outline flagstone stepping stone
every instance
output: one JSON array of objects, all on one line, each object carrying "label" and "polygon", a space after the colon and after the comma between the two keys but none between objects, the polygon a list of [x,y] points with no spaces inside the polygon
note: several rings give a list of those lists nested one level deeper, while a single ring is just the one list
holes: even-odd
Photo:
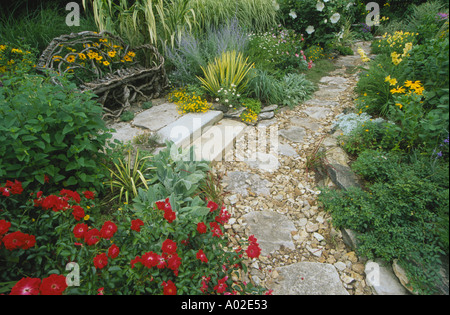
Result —
[{"label": "flagstone stepping stone", "polygon": [[323,107],[332,107],[337,106],[340,104],[336,101],[327,100],[319,99],[310,99],[303,104],[307,105]]},{"label": "flagstone stepping stone", "polygon": [[254,193],[258,195],[270,195],[270,189],[269,187],[271,183],[267,180],[261,179],[259,175],[246,172],[234,171],[228,173],[226,177],[224,177],[223,181],[226,185],[225,190],[232,193],[236,194],[240,194],[244,197],[248,196],[248,189]]},{"label": "flagstone stepping stone", "polygon": [[232,152],[234,140],[244,133],[246,126],[244,123],[229,119],[223,119],[217,124],[204,131],[200,137],[193,143],[196,160],[211,161],[220,161],[224,159],[229,160],[233,160],[234,158]]},{"label": "flagstone stepping stone", "polygon": [[310,117],[317,120],[321,120],[326,118],[331,111],[331,109],[330,108],[322,107],[308,107],[310,108],[306,108],[303,112],[307,114]]},{"label": "flagstone stepping stone", "polygon": [[283,144],[279,144],[278,149],[279,154],[286,156],[293,157],[298,157],[299,155],[295,149],[291,146],[288,144],[287,144],[281,143]]},{"label": "flagstone stepping stone", "polygon": [[148,133],[148,131],[138,128],[133,127],[128,123],[120,122],[122,123],[117,123],[110,126],[110,128],[114,129],[116,131],[112,133],[112,138],[108,141],[113,142],[117,139],[118,140],[124,143],[126,143],[132,141],[137,136],[146,133]]},{"label": "flagstone stepping stone", "polygon": [[313,98],[318,99],[334,101],[337,101],[339,98],[340,93],[344,91],[346,89],[344,88],[333,88],[325,87],[320,89],[313,94]]},{"label": "flagstone stepping stone", "polygon": [[293,242],[291,232],[296,231],[296,228],[292,221],[282,214],[272,211],[265,210],[261,211],[251,212],[243,216],[250,231],[250,235],[254,235],[257,239],[261,249],[261,254],[265,256],[279,249],[283,246],[290,249],[295,249],[295,246]]},{"label": "flagstone stepping stone", "polygon": [[344,288],[339,276],[339,274],[333,265],[324,263],[308,262],[301,262],[296,264],[275,268],[279,275],[278,279],[270,285],[270,289],[274,290],[274,295],[349,295],[348,291]]},{"label": "flagstone stepping stone", "polygon": [[209,111],[205,113],[189,113],[181,117],[175,121],[164,127],[157,132],[157,134],[162,144],[168,141],[172,141],[177,147],[186,147],[191,146],[196,139],[201,136],[202,132],[208,127],[213,125],[218,122],[223,118],[223,111]]},{"label": "flagstone stepping stone", "polygon": [[329,86],[331,85],[331,86],[335,85],[336,86],[342,86],[347,84],[348,79],[344,78],[345,77],[333,76],[326,76],[321,78],[320,83],[325,84]]},{"label": "flagstone stepping stone", "polygon": [[288,129],[283,129],[279,131],[279,134],[283,137],[292,142],[294,142],[298,143],[302,142],[305,136],[306,136],[306,132],[305,128],[301,127],[297,127],[295,126]]},{"label": "flagstone stepping stone", "polygon": [[135,117],[133,121],[133,125],[139,127],[148,129],[152,131],[157,131],[166,126],[172,123],[181,117],[178,111],[177,105],[172,103],[164,103],[164,104],[156,106],[142,112]]},{"label": "flagstone stepping stone", "polygon": [[291,124],[295,126],[298,126],[306,128],[314,132],[318,131],[320,129],[321,125],[315,121],[311,120],[312,119],[297,117],[295,117],[290,119]]}]

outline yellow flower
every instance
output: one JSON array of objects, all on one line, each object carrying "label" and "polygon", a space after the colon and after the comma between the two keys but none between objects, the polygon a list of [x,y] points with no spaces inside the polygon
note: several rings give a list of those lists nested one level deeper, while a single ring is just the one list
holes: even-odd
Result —
[{"label": "yellow flower", "polygon": [[109,57],[114,58],[116,54],[116,51],[109,51],[108,53]]},{"label": "yellow flower", "polygon": [[67,58],[67,62],[71,63],[75,62],[76,58],[74,55],[69,55]]},{"label": "yellow flower", "polygon": [[81,60],[86,60],[87,57],[86,56],[84,53],[79,53],[78,55]]},{"label": "yellow flower", "polygon": [[396,103],[395,106],[398,106],[401,110],[403,106],[401,103],[400,103]]},{"label": "yellow flower", "polygon": [[136,55],[134,52],[130,51],[126,54],[129,55],[131,57],[135,57]]},{"label": "yellow flower", "polygon": [[404,93],[406,92],[404,87],[399,87],[392,89],[389,91],[393,94],[399,93],[398,94]]},{"label": "yellow flower", "polygon": [[87,215],[84,217],[84,221],[86,221],[90,219],[90,217],[91,216]]},{"label": "yellow flower", "polygon": [[103,64],[105,66],[107,66],[111,64],[107,61],[104,61]]}]

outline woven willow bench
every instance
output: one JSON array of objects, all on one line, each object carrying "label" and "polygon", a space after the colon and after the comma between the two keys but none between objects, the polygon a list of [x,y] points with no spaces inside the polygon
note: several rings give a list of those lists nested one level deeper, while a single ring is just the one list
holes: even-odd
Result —
[{"label": "woven willow bench", "polygon": [[87,31],[58,37],[54,39],[44,51],[38,61],[37,70],[50,75],[54,84],[62,85],[57,78],[71,73],[80,92],[90,91],[98,96],[98,102],[102,104],[105,113],[103,118],[108,117],[118,119],[124,110],[128,109],[133,101],[148,101],[159,96],[168,86],[168,80],[164,66],[164,58],[154,46],[148,44],[133,48],[129,47],[121,38],[105,31],[99,33]]}]

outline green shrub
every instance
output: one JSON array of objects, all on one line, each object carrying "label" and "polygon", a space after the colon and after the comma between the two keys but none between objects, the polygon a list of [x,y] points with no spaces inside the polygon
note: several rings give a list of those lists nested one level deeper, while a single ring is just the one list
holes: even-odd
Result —
[{"label": "green shrub", "polygon": [[288,106],[292,108],[298,105],[302,102],[310,98],[314,91],[315,91],[315,87],[313,83],[306,79],[305,74],[298,74],[292,73],[285,76],[281,82],[282,88],[284,92],[284,96],[281,103],[284,105]]},{"label": "green shrub", "polygon": [[370,182],[379,181],[383,181],[388,180],[392,173],[396,173],[400,166],[401,158],[398,153],[386,152],[379,151],[373,150],[365,150],[359,154],[358,158],[352,165],[352,169],[359,175],[366,180]]},{"label": "green shrub", "polygon": [[[320,196],[326,210],[330,212],[333,218],[333,224],[339,228],[349,228],[359,233],[357,252],[362,256],[372,259],[376,257],[391,261],[395,259],[400,259],[410,275],[414,289],[422,293],[432,293],[435,282],[440,268],[439,255],[448,252],[448,222],[448,179],[446,184],[435,182],[428,177],[422,177],[423,170],[417,170],[418,164],[397,164],[398,170],[394,171],[394,165],[390,166],[383,162],[379,170],[374,167],[365,173],[373,180],[376,174],[384,174],[369,185],[367,192],[357,187],[344,191],[338,191],[324,190]],[[422,266],[419,274],[414,264]],[[360,166],[367,163],[360,161]],[[448,164],[445,169],[448,173]]]},{"label": "green shrub", "polygon": [[25,75],[2,78],[3,86],[0,90],[0,151],[0,180],[9,179],[17,179],[23,182],[25,187],[30,184],[34,187],[44,185],[44,176],[49,176],[50,183],[63,187],[73,187],[101,189],[104,175],[101,171],[100,160],[107,158],[104,152],[106,142],[110,135],[101,117],[102,107],[92,99],[93,95],[86,93],[82,94],[76,91],[76,86],[65,82],[66,87],[52,84],[49,78],[37,75]]},{"label": "green shrub", "polygon": [[247,95],[258,99],[262,102],[269,104],[279,103],[283,98],[284,92],[281,85],[280,81],[272,75],[267,71],[258,69],[254,69],[254,71],[250,74],[251,76],[247,88]]},{"label": "green shrub", "polygon": [[[211,200],[211,194],[216,195],[207,174],[210,169],[207,163],[191,161],[173,145],[168,144],[168,148],[162,151],[146,165],[156,168],[145,176],[152,183],[147,190],[140,189],[132,203],[123,204],[106,219],[99,219],[94,200],[83,198],[63,198],[74,196],[74,192],[63,192],[54,195],[38,194],[28,201],[30,191],[25,190],[19,194],[7,196],[0,194],[0,205],[4,211],[0,212],[0,239],[6,244],[0,248],[0,280],[0,292],[9,293],[12,287],[23,277],[44,278],[53,273],[66,277],[70,272],[66,269],[67,262],[75,262],[79,267],[79,284],[70,286],[63,290],[65,295],[96,294],[103,293],[109,295],[140,295],[183,294],[189,295],[238,293],[243,294],[261,294],[265,289],[235,280],[238,274],[247,272],[246,261],[259,256],[260,248],[255,238],[250,238],[233,248],[224,234],[224,225],[230,217],[226,209]],[[18,230],[36,241],[11,248],[11,239]],[[79,210],[80,206],[85,213],[75,217]],[[46,208],[54,204],[53,212]]]}]

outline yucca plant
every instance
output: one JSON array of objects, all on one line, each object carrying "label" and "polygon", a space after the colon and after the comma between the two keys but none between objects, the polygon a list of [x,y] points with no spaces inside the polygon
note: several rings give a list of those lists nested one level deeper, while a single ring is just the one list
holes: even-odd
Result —
[{"label": "yucca plant", "polygon": [[120,204],[125,197],[125,202],[129,203],[129,200],[138,196],[138,187],[144,187],[148,190],[148,181],[144,176],[145,172],[152,168],[146,168],[145,161],[151,158],[151,156],[141,157],[138,149],[133,160],[131,150],[128,150],[128,156],[125,161],[119,160],[119,162],[115,163],[113,168],[104,165],[110,173],[110,179],[105,182],[111,189],[111,193],[116,194],[111,200],[119,198],[119,202]]},{"label": "yucca plant", "polygon": [[202,67],[201,68],[204,74],[204,78],[197,77],[202,84],[202,87],[210,93],[214,97],[218,96],[219,90],[223,88],[227,89],[236,88],[237,93],[242,93],[245,89],[249,80],[247,75],[254,66],[255,65],[248,62],[248,58],[244,59],[243,54],[235,51],[229,51],[225,52],[213,62],[207,65],[206,69]]}]

